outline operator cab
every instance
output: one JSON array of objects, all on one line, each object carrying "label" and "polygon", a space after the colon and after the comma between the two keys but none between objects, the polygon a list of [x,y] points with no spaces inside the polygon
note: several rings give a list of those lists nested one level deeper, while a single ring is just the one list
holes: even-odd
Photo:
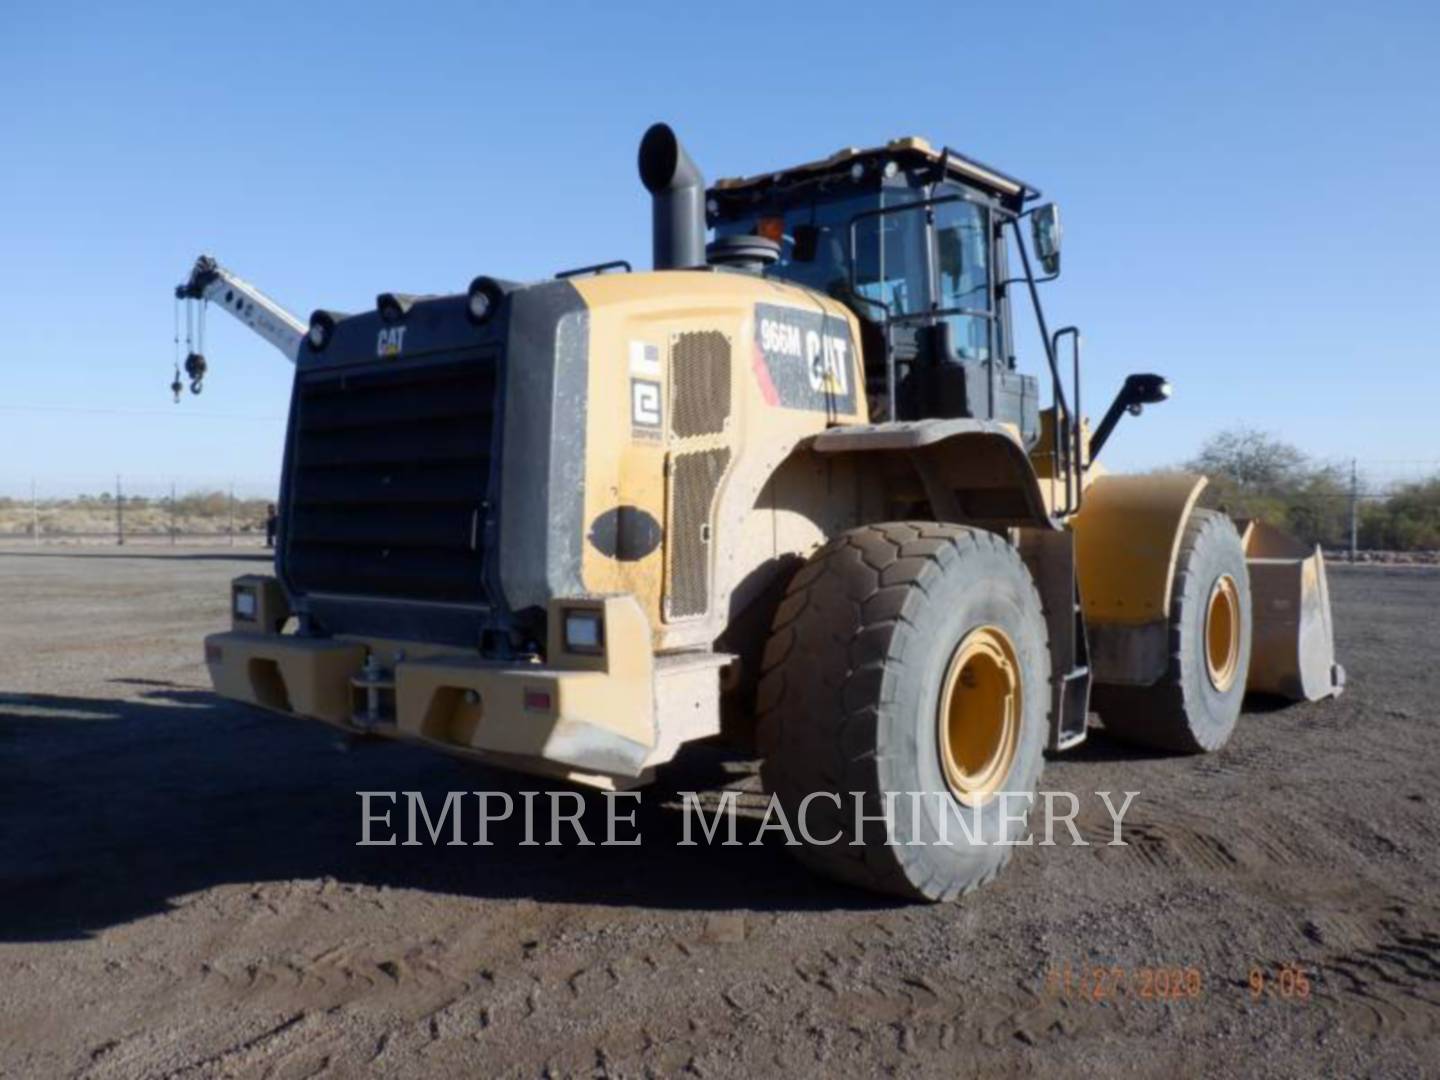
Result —
[{"label": "operator cab", "polygon": [[1017,371],[1005,285],[1009,283],[1008,254],[1003,231],[1039,193],[1026,184],[946,150],[938,153],[923,139],[906,138],[872,150],[846,149],[823,161],[757,177],[718,181],[707,193],[706,216],[718,240],[754,234],[779,244],[778,259],[763,272],[841,300],[861,319],[871,416],[876,420],[967,417],[1013,423],[1028,445],[1038,436],[1038,382]]}]

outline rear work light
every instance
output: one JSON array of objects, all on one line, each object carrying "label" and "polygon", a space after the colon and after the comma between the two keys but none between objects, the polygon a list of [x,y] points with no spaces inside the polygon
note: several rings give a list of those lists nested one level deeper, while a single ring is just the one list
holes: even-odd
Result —
[{"label": "rear work light", "polygon": [[494,278],[483,275],[472,280],[467,290],[466,315],[473,324],[481,325],[493,316],[503,300],[507,289],[506,284]]},{"label": "rear work light", "polygon": [[312,314],[307,333],[307,338],[310,346],[315,352],[323,351],[329,343],[333,335],[337,320],[332,313],[321,310],[317,310]]},{"label": "rear work light", "polygon": [[238,588],[233,593],[233,614],[236,619],[247,621],[253,621],[257,618],[258,600],[254,591],[248,589]]},{"label": "rear work light", "polygon": [[604,647],[603,616],[599,610],[571,610],[564,613],[563,641],[566,651],[577,653],[597,654],[602,652]]}]

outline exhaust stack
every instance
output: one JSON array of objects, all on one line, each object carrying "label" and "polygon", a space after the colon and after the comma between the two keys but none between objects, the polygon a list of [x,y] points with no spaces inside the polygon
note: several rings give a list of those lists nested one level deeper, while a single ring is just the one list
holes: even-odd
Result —
[{"label": "exhaust stack", "polygon": [[656,270],[681,269],[705,265],[704,179],[670,127],[663,123],[656,123],[648,129],[641,141],[638,158],[639,173],[643,183],[652,196],[652,223],[653,265]]}]

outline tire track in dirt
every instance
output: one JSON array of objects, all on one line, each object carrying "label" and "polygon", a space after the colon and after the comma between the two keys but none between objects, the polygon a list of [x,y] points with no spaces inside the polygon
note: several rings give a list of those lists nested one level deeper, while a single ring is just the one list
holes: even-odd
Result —
[{"label": "tire track in dirt", "polygon": [[[1440,1033],[1440,933],[1417,924],[1414,913],[1403,904],[1393,904],[1373,920],[1368,942],[1329,954],[1319,967],[1326,977],[1316,996],[1334,1003],[1343,1017],[1358,1030],[1372,1037],[1400,1035],[1429,1039]],[[1434,912],[1428,921],[1435,926]]]}]

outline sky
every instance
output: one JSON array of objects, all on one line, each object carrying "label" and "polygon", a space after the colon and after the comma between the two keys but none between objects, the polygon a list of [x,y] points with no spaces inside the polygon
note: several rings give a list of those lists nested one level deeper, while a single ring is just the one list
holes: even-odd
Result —
[{"label": "sky", "polygon": [[[147,4],[9,3],[0,39],[0,494],[106,487],[117,472],[135,489],[236,484],[249,491],[275,484],[293,368],[251,333],[212,309],[205,346],[211,369],[203,395],[171,404],[173,287],[206,251],[302,316],[318,306],[357,311],[382,291],[457,292],[479,273],[524,280],[611,258],[649,264],[649,210],[634,164],[639,135],[658,118],[671,122],[708,178],[750,174],[919,133],[1026,179],[1063,207],[1065,273],[1042,294],[1050,323],[1084,329],[1086,410],[1098,416],[1128,371],[1158,371],[1173,381],[1174,399],[1121,426],[1105,452],[1111,469],[1145,469],[1185,460],[1216,430],[1241,423],[1275,433],[1312,455],[1383,472],[1439,460],[1440,351],[1433,265],[1440,257],[1440,5],[1421,3],[1031,3],[1018,11],[973,3],[491,4]],[[1044,360],[1030,337],[1020,366],[1038,372]]]}]

